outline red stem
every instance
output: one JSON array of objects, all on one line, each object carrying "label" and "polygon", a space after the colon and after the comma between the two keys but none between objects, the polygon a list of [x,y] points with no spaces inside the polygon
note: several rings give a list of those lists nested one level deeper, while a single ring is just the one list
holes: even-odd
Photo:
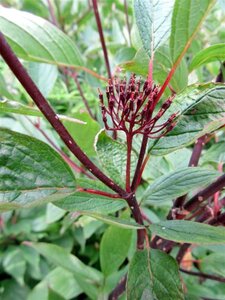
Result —
[{"label": "red stem", "polygon": [[218,179],[203,190],[198,193],[194,196],[184,205],[184,209],[190,211],[198,207],[200,203],[207,199],[218,191],[222,189],[225,185],[225,174],[224,174],[218,178]]},{"label": "red stem", "polygon": [[78,188],[77,187],[77,191],[86,193],[99,195],[115,199],[121,198],[120,195],[116,194],[113,194],[99,190],[90,189],[86,188],[80,188],[82,187]]},{"label": "red stem", "polygon": [[131,187],[131,190],[134,191],[137,185],[137,183],[139,179],[139,175],[140,171],[144,158],[148,141],[148,137],[145,135],[143,135],[142,143],[141,147],[137,164],[134,175]]},{"label": "red stem", "polygon": [[83,91],[80,85],[79,81],[77,77],[77,73],[76,72],[70,73],[72,72],[66,72],[69,76],[73,78],[79,92],[82,100],[89,114],[92,119],[96,120],[96,119],[92,112],[90,108],[87,100],[84,95]]},{"label": "red stem", "polygon": [[126,191],[130,193],[131,192],[130,181],[130,175],[131,169],[130,171],[131,165],[131,159],[132,143],[132,134],[131,136],[128,132],[127,137],[127,154],[126,171]]},{"label": "red stem", "polygon": [[48,5],[51,18],[52,23],[57,27],[58,27],[58,23],[56,18],[55,15],[53,6],[51,0],[47,0]]},{"label": "red stem", "polygon": [[96,0],[92,0],[92,3],[96,20],[96,22],[99,34],[102,47],[104,55],[105,62],[108,74],[108,77],[111,78],[111,71],[108,56],[108,54],[105,42],[102,26],[100,17],[98,9],[98,1]]},{"label": "red stem", "polygon": [[180,268],[180,271],[187,274],[195,276],[201,277],[205,279],[207,279],[214,280],[220,282],[224,282],[225,284],[225,278],[213,275],[200,272],[189,271],[184,269]]}]

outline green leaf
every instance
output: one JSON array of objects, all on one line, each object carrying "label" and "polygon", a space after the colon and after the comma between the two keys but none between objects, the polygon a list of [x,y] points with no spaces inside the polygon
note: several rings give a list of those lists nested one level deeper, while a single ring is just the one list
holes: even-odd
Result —
[{"label": "green leaf", "polygon": [[[58,201],[54,202],[54,205],[66,210],[73,211],[80,211],[90,213],[94,212],[102,214],[112,213],[117,211],[127,206],[126,202],[121,199],[114,199],[107,197],[95,194],[91,194],[84,192],[80,192],[78,191]],[[95,180],[85,179],[77,179],[77,186],[82,188],[98,190],[105,192],[113,193],[112,191],[99,181]]]},{"label": "green leaf", "polygon": [[0,95],[8,98],[12,97],[10,93],[7,88],[7,83],[6,85],[5,79],[1,73],[0,75]]},{"label": "green leaf", "polygon": [[107,224],[116,226],[121,228],[130,229],[136,229],[146,228],[142,225],[140,225],[132,221],[111,216],[103,215],[96,213],[92,213],[84,211],[79,211],[79,213],[89,216],[93,218],[101,221]]},{"label": "green leaf", "polygon": [[25,60],[34,61],[67,66],[80,66],[83,64],[81,55],[76,46],[71,39],[53,25],[44,19],[29,13],[7,8],[0,6],[0,31],[4,33],[9,43],[17,55]]},{"label": "green leaf", "polygon": [[212,162],[220,163],[221,162],[225,162],[225,155],[224,151],[225,147],[225,143],[224,140],[213,145],[204,153],[202,157],[202,161],[203,163]]},{"label": "green leaf", "polygon": [[[28,300],[35,300],[40,299],[40,290],[46,290],[45,292],[46,296],[48,296],[48,288],[50,288],[59,295],[63,296],[64,298],[69,300],[69,299],[77,297],[82,291],[75,279],[74,275],[70,272],[63,268],[59,267],[57,267],[48,274],[41,282],[36,285],[30,294],[28,298]],[[42,300],[49,300],[48,297],[44,298],[46,297],[41,297]]]},{"label": "green leaf", "polygon": [[202,50],[196,54],[190,64],[189,69],[191,71],[201,66],[211,62],[224,60],[225,58],[225,44],[216,44]]},{"label": "green leaf", "polygon": [[153,300],[155,299],[153,295],[153,276],[150,264],[150,254],[148,249],[144,249],[146,250],[138,250],[134,255],[130,263],[128,274],[126,291],[127,295],[127,300],[140,300],[144,299]]},{"label": "green leaf", "polygon": [[217,227],[206,224],[196,222],[181,220],[174,220],[172,221],[164,221],[151,225],[150,228],[151,232],[165,239],[170,240],[177,242],[183,243],[208,244],[225,244],[225,232],[223,227]]},{"label": "green leaf", "polygon": [[75,256],[69,253],[63,248],[56,245],[45,243],[35,243],[27,242],[26,245],[29,246],[33,247],[36,251],[42,255],[49,261],[56,265],[56,266],[61,267],[69,271],[74,274],[75,278],[81,278],[85,280],[86,284],[93,284],[100,283],[102,279],[102,274],[98,271],[97,270],[86,265],[80,260]]},{"label": "green leaf", "polygon": [[28,293],[29,293],[29,289],[28,287],[24,285],[22,286],[15,281],[15,280],[8,279],[6,280],[1,280],[1,299],[7,300],[11,300],[15,299],[18,300],[22,300],[27,299]]},{"label": "green leaf", "polygon": [[178,266],[176,262],[172,257],[165,253],[158,250],[151,249],[150,254],[148,249],[147,249],[140,251],[140,250],[135,253],[130,264],[128,273],[127,288],[127,300],[142,300],[146,299],[151,300],[183,300],[184,298],[181,282],[179,276]]},{"label": "green leaf", "polygon": [[[98,157],[102,165],[102,167],[113,180],[117,183],[121,185],[125,186],[126,170],[127,153],[127,149],[126,145],[118,142],[114,140],[107,136],[104,130],[101,130],[97,136],[95,146]],[[133,175],[136,167],[137,159],[137,155],[132,150],[131,157],[131,179]]]},{"label": "green leaf", "polygon": [[63,160],[60,155],[53,150],[50,146],[34,138],[6,129],[0,129],[0,208],[4,210],[41,204],[44,201],[51,201],[62,198],[71,193],[75,190],[75,178],[70,168]]},{"label": "green leaf", "polygon": [[42,63],[38,63],[33,62],[29,63],[28,72],[32,79],[36,84],[39,89],[46,98],[51,91],[56,81],[58,75],[58,71],[56,66]]},{"label": "green leaf", "polygon": [[214,4],[216,0],[206,0],[202,1],[190,0],[176,0],[175,2],[172,19],[172,27],[170,39],[170,45],[172,57],[174,63],[179,61],[179,60],[185,53],[189,47],[200,27],[205,18]]},{"label": "green leaf", "polygon": [[132,236],[132,232],[133,231],[120,228],[114,226],[110,226],[105,232],[102,238],[100,246],[100,259],[101,269],[105,275],[106,276],[107,276],[116,271],[124,261],[127,256],[131,241]]},{"label": "green leaf", "polygon": [[15,278],[20,285],[24,285],[24,276],[26,269],[26,263],[20,250],[20,249],[15,248],[11,250],[10,250],[7,252],[6,253],[2,263],[3,265],[4,270],[13,277]]},{"label": "green leaf", "polygon": [[225,258],[225,254],[223,253],[212,253],[202,258],[200,264],[200,270],[205,273],[209,273],[224,277],[225,275],[224,264],[221,262],[224,262]]},{"label": "green leaf", "polygon": [[49,203],[47,204],[46,213],[46,220],[47,224],[50,224],[55,222],[61,219],[66,213],[66,211],[58,207],[51,203]]},{"label": "green leaf", "polygon": [[189,192],[193,190],[204,186],[211,183],[215,180],[220,176],[219,172],[213,170],[209,170],[199,167],[187,167],[185,168],[176,170],[160,177],[155,180],[147,189],[144,194],[142,199],[145,201],[154,202],[161,202],[173,200],[175,198],[184,195]]},{"label": "green leaf", "polygon": [[68,122],[65,120],[64,124],[72,136],[76,141],[77,143],[81,148],[87,155],[92,156],[96,155],[94,148],[94,142],[96,134],[99,132],[100,128],[99,124],[89,116],[89,114],[85,112],[80,112],[82,113],[73,113],[73,117],[82,121],[87,125],[83,126],[82,124]]},{"label": "green leaf", "polygon": [[153,289],[155,296],[156,294],[156,299],[161,300],[175,300],[173,299],[180,300],[184,300],[184,296],[183,292],[182,285],[179,274],[178,264],[173,257],[159,250],[150,249],[150,257],[151,259],[150,263],[152,271],[153,277]]},{"label": "green leaf", "polygon": [[151,58],[152,53],[159,47],[169,38],[171,26],[172,8],[173,10],[174,0],[164,1],[166,0],[134,0],[134,12],[138,29],[139,31],[143,46],[145,50]]},{"label": "green leaf", "polygon": [[[31,116],[44,117],[42,113],[37,109],[34,107],[27,106],[15,101],[4,99],[5,100],[0,100],[0,113],[13,113],[18,114]],[[69,117],[62,115],[58,115],[59,119],[62,121],[66,121],[67,123],[68,124],[72,122],[73,123],[79,123],[85,125],[86,125],[86,122],[81,120],[70,117]]]},{"label": "green leaf", "polygon": [[149,149],[153,155],[163,155],[193,143],[196,139],[204,134],[212,132],[222,126],[225,122],[225,86],[216,84],[207,84],[203,85],[196,85],[190,86],[176,97],[173,102],[173,103],[162,118],[162,122],[168,119],[169,116],[173,113],[177,113],[177,118],[176,120],[177,124],[173,130],[160,140],[155,141],[150,141]]}]

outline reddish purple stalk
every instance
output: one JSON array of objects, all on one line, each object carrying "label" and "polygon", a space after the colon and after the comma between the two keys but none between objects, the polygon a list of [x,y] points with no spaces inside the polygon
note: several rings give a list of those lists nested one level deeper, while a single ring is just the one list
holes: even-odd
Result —
[{"label": "reddish purple stalk", "polygon": [[103,31],[100,17],[98,9],[98,1],[96,0],[92,0],[92,3],[95,16],[97,26],[99,34],[102,47],[105,61],[106,66],[109,78],[112,78],[112,76],[109,61],[108,54],[105,41],[104,35]]}]

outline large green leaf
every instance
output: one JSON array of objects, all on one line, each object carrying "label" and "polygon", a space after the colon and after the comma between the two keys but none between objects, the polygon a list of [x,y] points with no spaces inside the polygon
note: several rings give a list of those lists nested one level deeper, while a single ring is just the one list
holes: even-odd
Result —
[{"label": "large green leaf", "polygon": [[114,226],[110,226],[105,232],[102,238],[100,246],[100,260],[101,268],[103,272],[106,276],[116,271],[123,262],[127,256],[131,241],[132,236],[132,232],[133,231],[120,228]]},{"label": "large green leaf", "polygon": [[0,6],[0,31],[3,32],[11,46],[17,55],[22,58],[28,60],[68,66],[80,66],[83,64],[81,55],[76,46],[71,39],[49,22],[39,17],[29,13],[7,8]]},{"label": "large green leaf", "polygon": [[225,44],[216,44],[204,49],[196,54],[191,62],[190,66],[189,67],[190,71],[191,71],[205,64],[216,61],[220,61],[225,59]]},{"label": "large green leaf", "polygon": [[172,113],[177,113],[177,124],[171,132],[161,139],[157,141],[151,141],[149,147],[152,154],[157,155],[166,154],[190,144],[194,142],[196,139],[204,134],[212,132],[222,126],[225,122],[225,85],[209,84],[204,85],[196,85],[188,87],[185,91],[176,96],[171,106],[162,118],[162,122],[169,118]]},{"label": "large green leaf", "polygon": [[170,45],[173,62],[177,62],[183,55],[187,50],[194,38],[194,37],[208,13],[211,8],[215,2],[215,0],[206,0],[202,1],[190,0],[176,0],[175,2],[173,14],[172,19],[172,27],[170,39]]},{"label": "large green leaf", "polygon": [[162,221],[158,223],[150,225],[151,232],[165,239],[183,243],[208,244],[225,244],[225,231],[223,227],[217,227],[206,224],[189,221],[181,220],[175,220],[171,221]]},{"label": "large green leaf", "polygon": [[[125,201],[121,199],[113,199],[108,197],[95,194],[91,194],[86,192],[82,192],[78,191],[58,201],[54,202],[54,204],[66,210],[73,211],[81,211],[84,213],[96,213],[103,214],[112,213],[117,211],[127,206]],[[82,188],[98,190],[105,192],[112,193],[112,191],[108,189],[105,185],[100,182],[96,180],[84,179],[78,179],[77,184],[78,188]]]},{"label": "large green leaf", "polygon": [[140,250],[135,253],[130,264],[128,273],[127,288],[127,300],[142,300],[146,299],[151,300],[183,300],[184,298],[181,282],[179,276],[178,266],[175,260],[170,256],[165,253],[158,250],[151,249],[150,254],[148,249],[147,249],[140,251]]},{"label": "large green leaf", "polygon": [[53,150],[50,146],[34,138],[6,129],[0,129],[0,208],[4,210],[41,204],[44,201],[51,201],[59,199],[75,191],[75,178],[70,168],[63,160],[60,155]]},{"label": "large green leaf", "polygon": [[220,176],[219,172],[213,170],[209,170],[199,167],[190,168],[189,166],[185,168],[176,170],[160,177],[155,180],[147,189],[144,194],[142,199],[145,201],[154,202],[160,202],[169,201],[174,199],[196,189],[204,186],[211,183],[215,180]]},{"label": "large green leaf", "polygon": [[170,34],[171,26],[172,8],[173,10],[174,0],[134,0],[134,10],[136,21],[140,35],[145,51],[151,56],[153,52],[167,40]]},{"label": "large green leaf", "polygon": [[[95,146],[98,157],[104,169],[113,180],[120,185],[125,185],[126,171],[127,152],[127,148],[125,144],[120,143],[112,139],[106,135],[105,131],[101,131],[97,136]],[[137,161],[137,155],[132,150],[131,157],[131,177],[133,176],[135,169]]]}]

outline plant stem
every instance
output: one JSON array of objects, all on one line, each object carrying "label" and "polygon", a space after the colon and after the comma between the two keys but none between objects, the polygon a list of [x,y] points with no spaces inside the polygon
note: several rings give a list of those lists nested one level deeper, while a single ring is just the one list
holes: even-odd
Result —
[{"label": "plant stem", "polygon": [[126,286],[127,276],[126,274],[120,281],[116,287],[110,294],[108,298],[108,300],[117,300],[120,296],[121,295],[122,295],[125,290]]},{"label": "plant stem", "polygon": [[83,91],[80,85],[79,81],[77,77],[77,73],[75,72],[66,72],[69,76],[73,78],[79,92],[82,100],[89,114],[92,119],[96,120],[96,119],[92,112],[90,108],[87,100],[84,95]]},{"label": "plant stem", "polygon": [[[120,195],[128,204],[132,212],[132,214],[137,223],[143,225],[143,221],[140,209],[134,194],[128,193],[102,172],[86,155],[76,143],[61,121],[35,84],[28,74],[27,72],[6,41],[2,33],[0,31],[0,53],[7,64],[17,78],[43,114],[52,126],[56,131],[62,140],[68,148],[87,169],[97,178],[112,190]],[[137,247],[140,249],[144,248],[145,233],[145,229],[139,229],[137,233],[138,235]]]},{"label": "plant stem", "polygon": [[186,243],[184,243],[180,248],[177,255],[176,259],[179,265],[182,261],[182,260],[190,246],[190,244]]},{"label": "plant stem", "polygon": [[225,186],[225,174],[224,174],[217,179],[217,180],[201,191],[199,192],[194,196],[184,205],[184,209],[190,211],[198,207],[200,203],[207,199]]},{"label": "plant stem", "polygon": [[131,159],[132,143],[132,138],[133,138],[128,132],[127,137],[127,153],[126,170],[126,191],[130,193],[131,192],[130,181],[131,164]]},{"label": "plant stem", "polygon": [[137,185],[138,180],[139,176],[139,174],[144,158],[148,141],[148,137],[145,135],[143,135],[143,137],[141,147],[137,164],[134,175],[131,187],[131,190],[134,191]]},{"label": "plant stem", "polygon": [[[206,134],[198,139],[195,144],[192,153],[191,158],[190,158],[188,166],[191,167],[196,167],[198,164],[202,151],[203,147],[205,144],[208,138],[208,135]],[[168,215],[167,218],[169,220],[173,218],[172,215],[172,211],[177,208],[182,208],[183,205],[186,199],[186,196],[188,195],[182,195],[175,200],[173,206]]]},{"label": "plant stem", "polygon": [[96,190],[87,188],[83,188],[79,187],[81,188],[77,188],[77,191],[86,193],[99,195],[115,199],[122,198],[117,194],[113,194],[105,192],[100,190]]},{"label": "plant stem", "polygon": [[187,274],[195,276],[201,277],[205,279],[215,280],[216,281],[221,282],[225,282],[225,278],[213,275],[200,272],[189,271],[184,269],[180,268],[180,271]]},{"label": "plant stem", "polygon": [[55,15],[53,6],[51,0],[47,0],[48,5],[51,18],[52,24],[53,24],[57,27],[58,27],[58,23],[56,18]]},{"label": "plant stem", "polygon": [[105,42],[102,26],[100,17],[98,9],[98,1],[96,0],[92,0],[92,3],[94,11],[96,22],[99,34],[102,47],[104,55],[105,62],[109,78],[112,78],[111,73],[110,65],[109,63],[108,54]]},{"label": "plant stem", "polygon": [[202,151],[203,147],[205,144],[208,138],[208,136],[207,134],[203,136],[198,139],[197,140],[195,143],[192,153],[189,163],[189,167],[196,167],[198,164]]}]

